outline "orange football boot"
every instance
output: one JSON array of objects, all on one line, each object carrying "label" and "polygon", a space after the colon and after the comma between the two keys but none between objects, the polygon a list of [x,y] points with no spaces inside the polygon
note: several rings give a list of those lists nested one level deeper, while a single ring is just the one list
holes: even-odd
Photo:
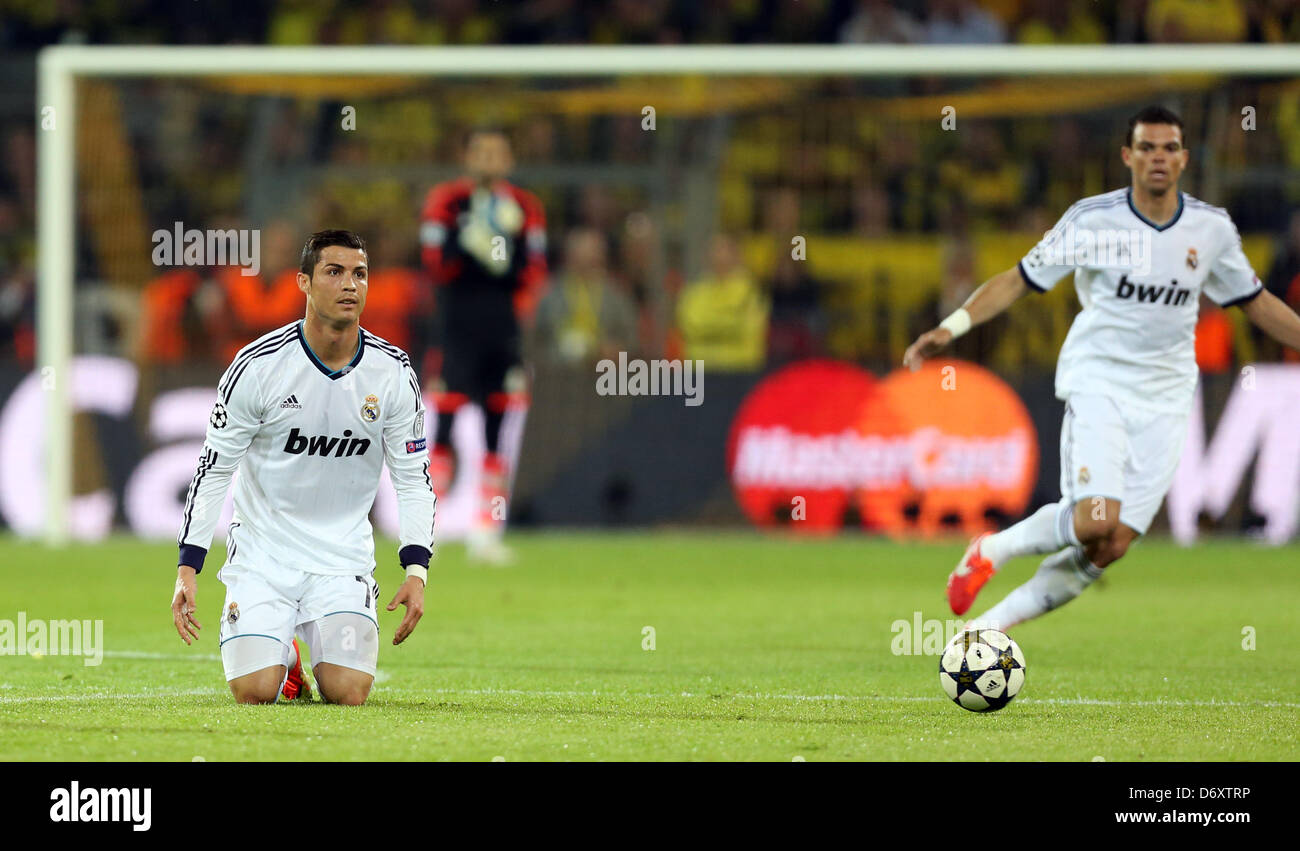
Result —
[{"label": "orange football boot", "polygon": [[991,560],[983,556],[980,551],[980,543],[990,533],[982,533],[972,540],[959,563],[949,576],[947,584],[947,596],[952,611],[957,615],[963,615],[970,609],[978,593],[995,571]]},{"label": "orange football boot", "polygon": [[309,700],[311,696],[311,689],[304,675],[301,660],[301,655],[298,642],[295,637],[293,644],[295,659],[293,666],[289,671],[282,690],[283,699],[290,700],[300,699]]}]

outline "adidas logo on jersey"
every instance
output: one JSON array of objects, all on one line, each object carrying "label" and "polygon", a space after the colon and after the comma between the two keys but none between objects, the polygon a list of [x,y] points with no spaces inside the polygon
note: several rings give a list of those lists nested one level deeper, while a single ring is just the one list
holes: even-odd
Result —
[{"label": "adidas logo on jersey", "polygon": [[354,455],[364,455],[371,443],[369,439],[352,437],[353,431],[344,429],[342,437],[332,437],[325,435],[310,436],[302,435],[298,428],[293,428],[289,434],[283,449],[286,453],[298,455],[305,453],[309,455],[319,455],[323,457],[350,457]]},{"label": "adidas logo on jersey", "polygon": [[1136,284],[1129,281],[1127,275],[1123,275],[1119,281],[1115,295],[1121,299],[1129,299],[1135,296],[1139,302],[1177,306],[1185,304],[1191,295],[1192,290],[1188,288],[1181,288],[1177,286],[1177,280],[1172,280],[1168,286],[1149,285],[1140,283]]},{"label": "adidas logo on jersey", "polygon": [[296,394],[292,394],[283,401],[280,406],[281,409],[300,409],[303,407],[296,398]]}]

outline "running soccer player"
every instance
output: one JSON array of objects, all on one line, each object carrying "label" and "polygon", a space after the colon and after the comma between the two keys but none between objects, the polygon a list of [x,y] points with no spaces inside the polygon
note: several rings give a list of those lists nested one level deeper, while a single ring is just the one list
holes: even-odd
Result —
[{"label": "running soccer player", "polygon": [[348,230],[327,230],[311,235],[302,251],[297,283],[306,297],[306,316],[243,347],[221,378],[198,468],[189,488],[179,537],[179,566],[172,607],[175,628],[187,645],[197,638],[196,585],[233,474],[238,470],[225,564],[217,576],[227,587],[218,638],[227,681],[238,703],[265,703],[309,696],[294,633],[307,641],[317,687],[326,702],[351,705],[363,704],[373,683],[377,660],[379,583],[374,579],[374,542],[368,515],[375,499],[382,466],[386,463],[399,500],[400,558],[407,577],[386,609],[407,608],[392,643],[404,642],[422,617],[425,581],[432,548],[435,499],[428,473],[422,395],[406,353],[359,327],[368,289],[366,243]]},{"label": "running soccer player", "polygon": [[479,404],[486,418],[486,454],[483,462],[479,509],[468,543],[468,554],[475,559],[501,564],[510,561],[510,551],[502,544],[510,473],[499,445],[503,417],[510,402],[523,396],[526,386],[521,350],[521,323],[531,319],[546,282],[546,234],[543,207],[535,196],[505,180],[515,165],[508,137],[499,129],[477,129],[468,136],[465,159],[468,176],[437,185],[429,192],[422,213],[421,236],[422,260],[438,287],[443,349],[441,377],[435,384],[438,417],[431,469],[436,493],[445,494],[453,479],[452,428],[455,414],[467,400]]},{"label": "running soccer player", "polygon": [[[1255,325],[1282,344],[1300,351],[1300,316],[1262,287],[1242,250],[1239,235],[1227,212],[1178,191],[1178,181],[1189,160],[1181,119],[1170,110],[1152,106],[1132,117],[1120,157],[1131,172],[1131,186],[1078,201],[1018,265],[993,277],[936,328],[922,334],[906,351],[903,364],[915,369],[971,327],[995,317],[1028,291],[1045,292],[1070,272],[1082,307],[1059,354],[1055,395],[1066,403],[1060,443],[1062,498],[1001,532],[976,536],[948,580],[947,594],[953,613],[964,615],[987,580],[1008,560],[1023,555],[1048,553],[1034,576],[973,622],[1002,630],[1045,613],[1075,598],[1146,532],[1169,487],[1179,461],[1198,372],[1193,351],[1200,294],[1223,306],[1238,305]],[[1076,247],[1122,243],[1125,233],[1140,237],[1127,240],[1129,253],[1108,257]]]}]

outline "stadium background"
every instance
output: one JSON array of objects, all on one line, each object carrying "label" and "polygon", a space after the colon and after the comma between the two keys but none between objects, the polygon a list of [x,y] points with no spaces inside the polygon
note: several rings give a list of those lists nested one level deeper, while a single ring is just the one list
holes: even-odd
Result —
[{"label": "stadium background", "polygon": [[[1125,117],[1154,99],[1183,114],[1193,158],[1183,189],[1228,209],[1242,231],[1247,253],[1270,290],[1300,309],[1300,86],[1293,80],[1195,75],[1089,79],[677,77],[649,79],[283,78],[232,74],[221,78],[80,82],[76,336],[78,355],[129,365],[132,390],[123,411],[77,416],[75,492],[107,496],[90,536],[114,527],[165,537],[175,532],[167,512],[130,512],[141,467],[165,458],[179,477],[165,496],[177,514],[196,457],[195,436],[156,428],[157,401],[171,391],[211,387],[235,350],[249,339],[302,315],[291,273],[303,234],[326,225],[350,226],[370,238],[375,275],[363,324],[414,353],[426,383],[437,370],[436,304],[417,259],[418,205],[429,185],[458,173],[458,147],[466,129],[489,120],[508,129],[520,164],[514,179],[540,196],[547,210],[553,293],[579,294],[607,310],[544,309],[529,342],[535,382],[523,440],[512,520],[517,526],[745,525],[746,520],[727,473],[727,444],[738,409],[765,376],[810,358],[832,358],[885,378],[895,369],[907,342],[957,305],[984,277],[1013,264],[1073,200],[1127,183],[1117,152]],[[1018,43],[1294,42],[1300,31],[1295,4],[1237,1],[1128,3],[973,2],[533,3],[270,3],[233,16],[212,5],[41,3],[3,3],[4,91],[0,93],[0,258],[0,430],[29,437],[34,427],[13,399],[35,369],[35,56],[53,43],[292,44],[815,43]],[[986,365],[1017,391],[1035,427],[1039,461],[1028,505],[1056,498],[1059,406],[1050,389],[1055,357],[1076,306],[1071,287],[1058,287],[959,342],[954,355]],[[1244,365],[1296,363],[1243,321],[1206,303],[1197,333],[1207,432],[1212,435]],[[703,358],[706,404],[694,409],[673,398],[600,397],[594,392],[594,361],[620,351],[642,358]],[[252,228],[261,232],[262,275],[248,279],[231,268],[158,268],[151,263],[150,233],[178,221],[199,229]],[[1253,477],[1243,475],[1225,512],[1200,522],[1223,532],[1252,531],[1268,522],[1289,537],[1300,476],[1289,481],[1291,518],[1266,518],[1248,498]],[[0,523],[13,526],[27,486],[12,464],[3,478]],[[941,109],[955,107],[958,132],[940,128]],[[343,106],[357,110],[356,130],[339,127]],[[807,260],[789,257],[793,237],[805,238]],[[646,104],[657,111],[654,131],[642,128]],[[1255,109],[1254,129],[1242,128],[1244,106]]]}]

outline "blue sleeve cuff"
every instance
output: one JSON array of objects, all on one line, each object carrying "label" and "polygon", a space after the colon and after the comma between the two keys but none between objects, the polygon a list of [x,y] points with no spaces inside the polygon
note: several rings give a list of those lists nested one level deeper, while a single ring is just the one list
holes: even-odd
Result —
[{"label": "blue sleeve cuff", "polygon": [[1264,287],[1261,285],[1251,293],[1232,299],[1221,304],[1220,307],[1225,308],[1242,305],[1256,298],[1264,291]]},{"label": "blue sleeve cuff", "polygon": [[1019,262],[1017,267],[1024,281],[1030,288],[1038,293],[1045,293],[1047,290],[1032,280],[1026,271],[1023,265],[1023,262]]},{"label": "blue sleeve cuff", "polygon": [[196,574],[201,572],[207,553],[207,549],[196,545],[182,544],[179,549],[179,557],[178,564],[193,567]]},{"label": "blue sleeve cuff", "polygon": [[399,552],[399,557],[400,565],[404,567],[408,565],[419,565],[427,568],[429,564],[431,553],[428,548],[418,545],[408,545],[401,548]]}]

